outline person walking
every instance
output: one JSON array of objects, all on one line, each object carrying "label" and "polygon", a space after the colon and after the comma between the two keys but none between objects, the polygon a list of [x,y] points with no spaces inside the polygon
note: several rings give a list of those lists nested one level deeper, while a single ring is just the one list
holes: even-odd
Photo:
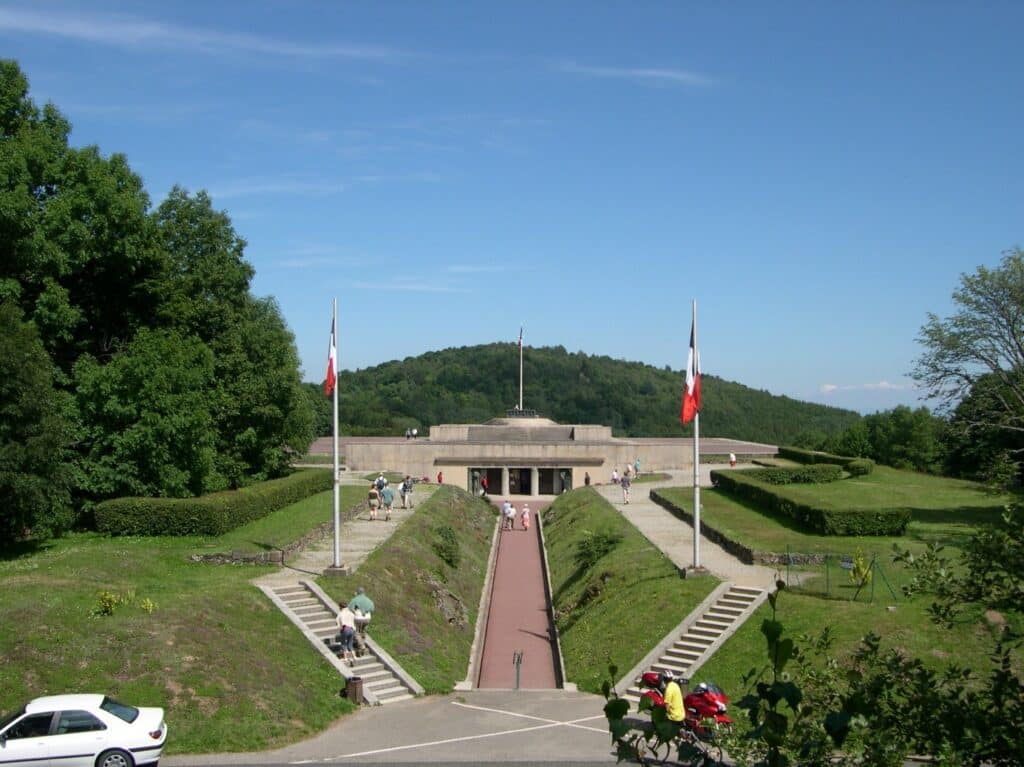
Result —
[{"label": "person walking", "polygon": [[611,476],[611,480],[612,484],[619,484],[619,475],[616,468],[613,468]]},{"label": "person walking", "polygon": [[636,457],[634,463],[634,479],[638,479],[640,475],[640,467],[641,463],[639,457]]},{"label": "person walking", "polygon": [[486,473],[481,477],[480,483],[482,490],[482,494],[485,498],[488,493],[489,482]]},{"label": "person walking", "polygon": [[623,504],[630,504],[631,479],[627,470],[620,481],[620,485],[622,489],[623,497]]},{"label": "person walking", "polygon": [[521,515],[521,519],[524,531],[529,531],[530,525],[530,510],[528,504],[524,502],[522,511]]},{"label": "person walking", "polygon": [[585,472],[584,480],[585,486],[589,486],[591,483],[591,479],[589,473],[590,472]]},{"label": "person walking", "polygon": [[394,499],[394,492],[390,486],[385,486],[383,490],[380,494],[385,517],[385,521],[389,521],[391,518],[392,507]]},{"label": "person walking", "polygon": [[443,484],[443,472],[439,471],[437,475],[437,481],[438,485]]},{"label": "person walking", "polygon": [[376,520],[377,516],[377,510],[380,504],[380,493],[377,488],[375,483],[371,483],[369,488],[367,500],[369,511],[369,520]]},{"label": "person walking", "polygon": [[503,530],[513,530],[516,511],[512,503],[506,499],[502,505],[503,525]]},{"label": "person walking", "polygon": [[412,508],[412,500],[413,482],[410,476],[407,474],[399,488],[403,509]]},{"label": "person walking", "polygon": [[343,601],[338,603],[340,610],[337,616],[337,623],[339,631],[336,639],[341,646],[341,661],[354,661],[356,657],[354,649],[354,644],[356,631],[355,624],[355,614]]}]

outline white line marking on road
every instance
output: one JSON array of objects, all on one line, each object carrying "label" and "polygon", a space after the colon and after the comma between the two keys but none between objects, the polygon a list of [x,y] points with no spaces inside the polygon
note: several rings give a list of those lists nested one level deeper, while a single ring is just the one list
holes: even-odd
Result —
[{"label": "white line marking on road", "polygon": [[464,708],[519,717],[524,718],[532,719],[552,724],[559,724],[592,731],[604,734],[608,732],[606,728],[596,728],[583,726],[576,723],[605,718],[603,714],[590,716],[572,720],[565,721],[555,720],[543,717],[517,712],[472,705],[454,701],[451,704]]},{"label": "white line marking on road", "polygon": [[[516,729],[453,738],[392,747],[339,755],[319,760],[325,762],[350,758],[367,756],[425,747],[489,738],[503,735],[520,733],[552,728],[561,725],[561,723],[551,723]],[[300,762],[292,762],[297,765]]]}]

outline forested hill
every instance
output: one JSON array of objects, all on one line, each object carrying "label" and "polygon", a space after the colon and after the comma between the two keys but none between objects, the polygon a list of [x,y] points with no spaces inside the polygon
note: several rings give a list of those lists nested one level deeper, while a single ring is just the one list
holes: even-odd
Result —
[{"label": "forested hill", "polygon": [[[431,424],[482,422],[500,415],[518,402],[519,360],[517,344],[499,343],[479,346],[451,348],[352,372],[344,370],[339,377],[339,415],[341,434],[396,435],[415,425],[424,435]],[[562,347],[525,348],[523,406],[561,423],[612,425],[615,436],[675,436],[692,434],[692,424],[682,428],[678,419],[684,373],[606,357],[568,352]],[[704,374],[702,378],[703,403],[700,422],[702,435],[737,438],[778,444],[815,443],[825,436],[841,432],[860,418],[856,412],[798,401]],[[318,428],[323,435],[330,432],[330,403],[318,388]]]}]

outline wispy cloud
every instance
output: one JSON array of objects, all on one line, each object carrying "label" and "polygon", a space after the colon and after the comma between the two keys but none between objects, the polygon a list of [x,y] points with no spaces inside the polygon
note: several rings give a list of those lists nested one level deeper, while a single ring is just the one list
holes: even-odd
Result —
[{"label": "wispy cloud", "polygon": [[585,65],[574,62],[562,62],[556,66],[561,71],[572,74],[597,78],[624,79],[650,85],[702,87],[711,85],[714,81],[710,78],[699,73],[673,68],[637,68]]},{"label": "wispy cloud", "polygon": [[352,283],[352,286],[360,290],[387,291],[416,292],[425,293],[462,293],[469,292],[465,289],[454,287],[448,284],[399,280],[401,281],[375,282],[365,282],[359,281]]},{"label": "wispy cloud", "polygon": [[342,193],[346,186],[340,182],[334,181],[291,179],[283,179],[254,179],[231,182],[210,188],[209,193],[213,199],[224,199],[254,196],[294,195],[299,196],[327,196]]},{"label": "wispy cloud", "polygon": [[138,48],[155,46],[214,54],[228,51],[307,59],[326,59],[341,58],[380,61],[394,61],[413,57],[410,52],[384,46],[340,43],[308,43],[177,25],[117,15],[80,14],[7,8],[0,8],[0,30],[48,35],[103,45]]},{"label": "wispy cloud", "polygon": [[832,394],[836,392],[847,391],[906,391],[914,389],[913,385],[901,384],[896,384],[883,380],[876,383],[871,383],[848,385],[839,385],[827,383],[820,386],[820,392],[823,394]]},{"label": "wispy cloud", "polygon": [[512,271],[513,267],[517,271],[524,271],[524,268],[518,265],[514,267],[507,265],[483,264],[456,264],[446,267],[446,271],[452,273],[468,274],[483,273],[495,273]]}]

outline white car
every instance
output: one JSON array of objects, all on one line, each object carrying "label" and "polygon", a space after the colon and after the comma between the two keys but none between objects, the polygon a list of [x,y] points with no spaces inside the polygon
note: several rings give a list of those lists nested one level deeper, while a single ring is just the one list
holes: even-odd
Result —
[{"label": "white car", "polygon": [[70,694],[36,698],[17,711],[0,721],[0,767],[132,767],[144,765],[157,766],[166,739],[167,729],[162,708],[139,708],[126,705],[100,694]]}]

